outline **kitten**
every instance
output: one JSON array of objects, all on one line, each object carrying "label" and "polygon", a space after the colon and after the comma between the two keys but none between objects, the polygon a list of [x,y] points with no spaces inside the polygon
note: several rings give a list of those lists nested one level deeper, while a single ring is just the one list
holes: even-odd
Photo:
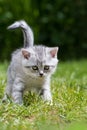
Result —
[{"label": "kitten", "polygon": [[[15,51],[12,55],[12,59],[10,65],[8,69],[7,84],[3,101],[7,99],[8,96],[11,96],[14,103],[21,104],[23,103],[23,95],[26,90],[30,91],[34,91],[38,93],[42,98],[45,101],[52,101],[52,97],[51,93],[50,86],[51,75],[55,72],[57,65],[58,61],[57,57],[58,47],[52,47],[54,48],[48,47],[46,47],[41,45],[37,46],[33,46],[33,33],[29,26],[23,21],[19,21],[9,26],[9,29],[13,29],[18,27],[22,28],[22,30],[24,34],[24,48],[19,49]],[[22,22],[22,27],[21,25]]]}]

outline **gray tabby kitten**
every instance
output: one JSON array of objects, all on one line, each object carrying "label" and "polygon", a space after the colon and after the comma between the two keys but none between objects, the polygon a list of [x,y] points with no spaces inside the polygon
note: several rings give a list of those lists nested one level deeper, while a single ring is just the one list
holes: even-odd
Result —
[{"label": "gray tabby kitten", "polygon": [[54,48],[49,47],[41,46],[43,45],[37,46],[33,46],[34,39],[32,30],[31,29],[27,24],[25,21],[20,21],[16,22],[7,28],[10,29],[21,28],[23,32],[24,36],[24,48],[19,49],[15,51],[12,55],[12,59],[10,65],[8,69],[7,84],[3,101],[7,100],[7,97],[10,96],[12,97],[12,100],[14,103],[21,104],[23,103],[23,95],[26,90],[30,91],[34,91],[41,95],[42,99],[45,101],[52,101],[50,86],[51,75],[55,72],[57,65],[58,61],[57,57],[58,47],[52,47]]}]

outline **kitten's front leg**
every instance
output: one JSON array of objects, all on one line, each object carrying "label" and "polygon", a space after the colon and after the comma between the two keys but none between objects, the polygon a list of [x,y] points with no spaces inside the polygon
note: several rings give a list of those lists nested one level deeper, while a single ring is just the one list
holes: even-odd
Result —
[{"label": "kitten's front leg", "polygon": [[41,94],[40,94],[43,100],[46,101],[52,102],[52,97],[50,87],[50,79],[47,79],[44,84],[41,91]]},{"label": "kitten's front leg", "polygon": [[13,85],[12,92],[12,96],[13,102],[19,104],[23,104],[23,95],[24,87],[24,83],[19,79],[21,78],[16,78],[16,79]]},{"label": "kitten's front leg", "polygon": [[49,89],[45,89],[45,88],[41,90],[41,94],[40,94],[43,100],[46,101],[52,102],[52,98],[51,91]]}]

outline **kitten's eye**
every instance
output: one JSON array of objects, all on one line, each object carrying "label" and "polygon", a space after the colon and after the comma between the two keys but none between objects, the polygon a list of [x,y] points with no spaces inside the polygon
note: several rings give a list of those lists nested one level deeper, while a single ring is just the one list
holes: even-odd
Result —
[{"label": "kitten's eye", "polygon": [[38,67],[36,66],[32,66],[33,71],[34,70],[38,70]]},{"label": "kitten's eye", "polygon": [[49,66],[44,66],[44,70],[49,70]]}]

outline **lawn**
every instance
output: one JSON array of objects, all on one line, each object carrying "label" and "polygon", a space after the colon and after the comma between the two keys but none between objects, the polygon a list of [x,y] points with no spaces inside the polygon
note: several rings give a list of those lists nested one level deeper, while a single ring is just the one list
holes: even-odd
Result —
[{"label": "lawn", "polygon": [[53,99],[53,104],[49,104],[45,102],[42,101],[40,97],[38,97],[38,95],[31,93],[27,93],[24,97],[24,105],[22,106],[16,105],[9,101],[8,103],[2,103],[1,99],[2,99],[4,91],[4,89],[6,85],[6,73],[8,65],[8,63],[6,62],[0,64],[0,130],[48,130],[87,130],[87,124],[86,126],[87,120],[87,61],[85,60],[81,60],[79,61],[72,61],[62,62],[60,61],[57,69],[55,74],[52,77],[51,84]]}]

